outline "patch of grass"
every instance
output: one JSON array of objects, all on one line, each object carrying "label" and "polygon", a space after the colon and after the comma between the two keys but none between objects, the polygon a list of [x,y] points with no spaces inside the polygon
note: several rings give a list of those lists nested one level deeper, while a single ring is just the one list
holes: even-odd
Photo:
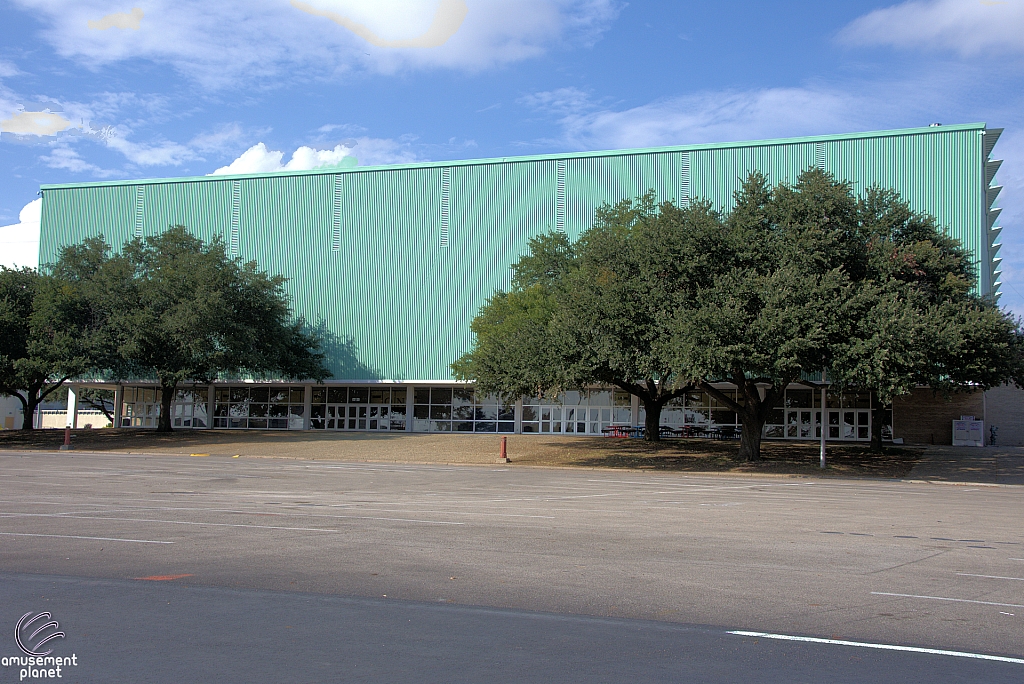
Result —
[{"label": "patch of grass", "polygon": [[881,453],[872,453],[869,447],[861,445],[828,445],[827,468],[823,471],[820,467],[818,443],[810,443],[766,441],[762,443],[762,461],[746,462],[738,459],[738,441],[714,441],[699,439],[673,439],[651,444],[642,440],[594,438],[578,440],[572,444],[561,443],[561,454],[546,453],[536,458],[525,455],[514,462],[558,465],[696,472],[716,472],[859,476],[893,478],[905,477],[921,457],[922,451],[888,447]]},{"label": "patch of grass", "polygon": [[[887,448],[883,454],[874,454],[864,445],[828,445],[828,468],[820,470],[818,443],[770,441],[762,442],[762,461],[750,463],[738,460],[739,441],[716,441],[701,439],[671,439],[652,444],[642,440],[598,437],[539,435],[507,435],[508,449],[513,464],[568,467],[587,467],[688,472],[755,473],[790,475],[904,478],[923,455],[921,449]],[[325,459],[329,460],[455,463],[493,463],[499,448],[499,436],[474,434],[301,431],[180,430],[170,433],[158,433],[153,430],[103,428],[74,430],[72,444],[77,451],[129,451],[135,453],[183,453],[196,452],[227,455]],[[0,450],[56,450],[63,441],[64,430],[0,431]]]}]

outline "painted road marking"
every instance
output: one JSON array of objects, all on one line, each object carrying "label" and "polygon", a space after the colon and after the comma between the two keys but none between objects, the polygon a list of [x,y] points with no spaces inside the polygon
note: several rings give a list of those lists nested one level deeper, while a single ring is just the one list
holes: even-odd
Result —
[{"label": "painted road marking", "polygon": [[944,597],[940,597],[921,595],[913,595],[897,593],[879,592],[870,592],[874,595],[925,599],[955,602],[962,602],[987,605],[1024,608],[1024,605],[983,601]]},{"label": "painted road marking", "polygon": [[1024,578],[1011,577],[999,576],[995,576],[979,574],[965,573],[956,573],[957,575],[962,576],[966,576],[983,578],[1000,579],[1005,580],[1024,581]]},{"label": "painted road marking", "polygon": [[759,632],[737,631],[729,631],[728,633],[733,635],[790,641],[817,643],[909,652],[951,656],[957,657],[1005,662],[1019,664],[1024,664],[1024,659],[956,651],[894,645],[819,638],[794,636]]},{"label": "painted road marking", "polygon": [[[225,527],[298,531],[325,532],[332,533],[340,531],[335,529],[275,526],[244,524],[235,524],[208,522],[129,518],[102,516],[90,516],[63,514],[5,513],[0,513],[0,518],[33,517],[67,519],[101,520],[190,525]],[[459,526],[467,524],[462,522],[436,521],[400,518],[363,516],[330,516],[340,519],[351,519],[408,522],[438,525],[454,525]]]},{"label": "painted road marking", "polygon": [[167,544],[173,544],[176,542],[170,541],[140,540],[136,539],[110,538],[85,536],[65,535],[43,534],[0,532],[0,535],[13,536],[42,537],[79,539],[90,540],[113,541],[140,543]]},{"label": "painted road marking", "polygon": [[172,581],[188,577],[195,576],[189,572],[188,574],[158,575],[142,577],[137,577],[132,579],[146,581]]}]

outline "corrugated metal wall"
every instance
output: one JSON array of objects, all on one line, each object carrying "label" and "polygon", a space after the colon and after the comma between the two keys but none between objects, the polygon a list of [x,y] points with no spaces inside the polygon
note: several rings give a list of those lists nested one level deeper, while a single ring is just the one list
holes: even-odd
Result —
[{"label": "corrugated metal wall", "polygon": [[135,235],[153,235],[172,224],[184,224],[205,240],[220,236],[233,254],[287,278],[295,310],[325,337],[335,380],[449,380],[448,364],[472,345],[469,323],[488,295],[511,284],[513,262],[524,252],[530,236],[561,229],[574,239],[591,225],[598,206],[654,191],[657,201],[710,200],[718,209],[729,210],[742,179],[753,170],[763,171],[772,183],[794,181],[801,171],[816,165],[851,183],[857,193],[874,184],[896,189],[918,210],[929,212],[978,257],[980,291],[997,289],[997,209],[989,210],[998,190],[990,189],[998,164],[986,163],[997,133],[979,124],[870,134],[676,148],[411,165],[372,169],[57,186],[45,186],[39,263],[53,262],[60,247],[101,233],[116,247]]}]

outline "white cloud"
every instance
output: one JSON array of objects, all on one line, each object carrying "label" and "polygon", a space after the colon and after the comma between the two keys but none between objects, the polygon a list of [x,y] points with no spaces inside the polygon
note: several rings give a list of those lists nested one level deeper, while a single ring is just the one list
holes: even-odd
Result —
[{"label": "white cloud", "polygon": [[49,155],[44,155],[39,158],[51,168],[68,170],[74,173],[90,173],[99,177],[109,177],[115,175],[114,171],[104,169],[81,158],[76,150],[64,144],[54,147]]},{"label": "white cloud", "polygon": [[931,0],[927,1],[912,1],[873,11],[855,20],[839,33],[840,40],[851,44],[874,45],[886,45],[901,48],[919,48],[951,50],[966,56],[990,50],[1000,52],[1024,52],[1024,3],[1019,0],[993,1]]},{"label": "white cloud", "polygon": [[21,73],[14,63],[4,60],[0,60],[0,78],[12,77],[20,74]]},{"label": "white cloud", "polygon": [[352,141],[350,145],[337,145],[333,148],[319,149],[307,146],[301,146],[295,150],[287,163],[283,163],[285,152],[268,149],[262,141],[253,145],[228,165],[216,169],[211,175],[262,173],[309,170],[320,168],[355,165],[357,161],[353,153],[357,151],[363,165],[406,163],[418,160],[416,155],[409,148],[408,143],[398,141],[363,137]]},{"label": "white cloud", "polygon": [[21,211],[19,217],[19,223],[0,227],[0,264],[9,268],[29,267],[36,268],[38,264],[39,238],[42,199],[38,198],[28,203]]},{"label": "white cloud", "polygon": [[[619,0],[467,0],[467,16],[452,36],[436,47],[389,48],[376,46],[329,18],[300,11],[287,0],[265,0],[248,3],[212,3],[195,0],[152,0],[146,2],[138,30],[89,30],[88,23],[125,9],[109,0],[14,0],[46,27],[42,34],[61,56],[78,59],[92,68],[138,57],[171,65],[209,87],[228,87],[266,77],[319,78],[354,69],[388,72],[406,68],[453,68],[473,71],[538,55],[551,48],[585,44],[599,36],[617,15]],[[440,0],[313,0],[318,7],[350,18],[386,42],[411,39],[430,32]]]},{"label": "white cloud", "polygon": [[108,147],[124,155],[131,163],[141,166],[156,166],[179,165],[184,162],[196,158],[196,152],[190,147],[169,141],[147,144],[130,142],[126,137],[114,134],[105,141]]},{"label": "white cloud", "polygon": [[534,94],[522,99],[527,103],[556,116],[562,124],[564,144],[580,149],[604,149],[715,142],[855,130],[865,124],[869,114],[877,115],[876,103],[863,96],[824,88],[806,87],[802,88],[775,88],[746,91],[711,91],[657,101],[626,109],[602,108],[581,91],[571,88]]}]

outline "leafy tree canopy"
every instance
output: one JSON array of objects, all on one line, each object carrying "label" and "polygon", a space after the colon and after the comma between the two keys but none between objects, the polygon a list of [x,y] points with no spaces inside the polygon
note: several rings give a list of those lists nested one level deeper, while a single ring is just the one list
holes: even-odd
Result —
[{"label": "leafy tree canopy", "polygon": [[[615,385],[639,397],[646,408],[648,439],[656,439],[661,407],[670,399],[698,386],[739,414],[742,424],[741,457],[759,459],[761,435],[771,409],[781,404],[786,386],[827,369],[830,380],[840,387],[872,390],[879,406],[923,383],[944,391],[996,384],[1021,377],[1021,334],[1017,322],[991,302],[973,295],[974,272],[969,253],[927,217],[913,212],[894,192],[873,189],[857,200],[848,185],[817,169],[805,171],[795,184],[771,187],[763,175],[751,173],[737,193],[733,210],[722,216],[701,200],[681,208],[668,203],[655,207],[651,195],[600,209],[594,224],[574,245],[559,232],[537,237],[517,264],[513,290],[493,295],[473,323],[477,346],[452,365],[457,378],[477,381],[482,389],[515,396],[548,393],[599,382]],[[735,398],[715,387],[724,380],[740,388]]]},{"label": "leafy tree canopy", "polygon": [[185,382],[208,382],[223,374],[323,379],[328,376],[317,339],[305,333],[303,320],[293,320],[282,277],[266,275],[254,262],[243,263],[228,257],[220,240],[204,243],[179,224],[154,237],[129,241],[119,254],[107,257],[97,271],[98,291],[107,316],[107,332],[113,347],[111,367],[115,375],[154,377],[160,382],[162,407],[158,430],[170,431],[170,408],[178,385]]}]

